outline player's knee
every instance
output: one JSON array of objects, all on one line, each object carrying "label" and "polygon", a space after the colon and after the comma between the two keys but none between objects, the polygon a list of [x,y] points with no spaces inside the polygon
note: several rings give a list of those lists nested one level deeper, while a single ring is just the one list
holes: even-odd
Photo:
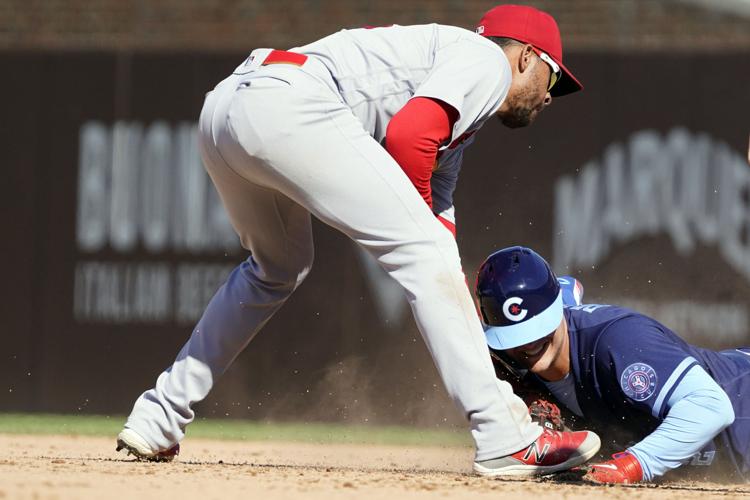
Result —
[{"label": "player's knee", "polygon": [[243,265],[255,284],[269,290],[286,291],[290,292],[296,289],[308,276],[313,264],[314,255],[312,251],[297,255],[286,255],[282,261],[260,259],[251,255]]},{"label": "player's knee", "polygon": [[311,251],[304,260],[300,262],[298,266],[296,275],[294,288],[298,287],[307,277],[311,271],[314,259],[314,255],[312,251]]}]

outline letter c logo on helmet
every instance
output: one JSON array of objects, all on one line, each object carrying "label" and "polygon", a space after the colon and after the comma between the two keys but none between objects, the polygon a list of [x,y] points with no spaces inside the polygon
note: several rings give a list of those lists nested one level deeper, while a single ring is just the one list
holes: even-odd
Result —
[{"label": "letter c logo on helmet", "polygon": [[523,309],[519,306],[523,301],[523,299],[516,297],[510,297],[503,303],[502,310],[506,318],[514,322],[518,322],[523,320],[526,316],[528,312],[528,309]]}]

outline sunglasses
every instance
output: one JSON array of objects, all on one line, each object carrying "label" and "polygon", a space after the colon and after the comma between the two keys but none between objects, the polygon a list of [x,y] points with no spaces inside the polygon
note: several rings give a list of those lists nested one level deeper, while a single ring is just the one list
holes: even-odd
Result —
[{"label": "sunglasses", "polygon": [[547,91],[549,92],[560,79],[562,75],[560,66],[547,54],[539,50],[537,53],[541,60],[548,64],[551,69],[550,79]]}]

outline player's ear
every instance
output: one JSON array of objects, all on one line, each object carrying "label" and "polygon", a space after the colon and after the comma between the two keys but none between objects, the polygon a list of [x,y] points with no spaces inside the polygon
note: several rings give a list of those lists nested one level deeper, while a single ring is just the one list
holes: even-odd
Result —
[{"label": "player's ear", "polygon": [[519,56],[518,63],[518,68],[521,73],[525,72],[532,64],[535,54],[532,45],[528,44],[524,44],[521,49]]}]

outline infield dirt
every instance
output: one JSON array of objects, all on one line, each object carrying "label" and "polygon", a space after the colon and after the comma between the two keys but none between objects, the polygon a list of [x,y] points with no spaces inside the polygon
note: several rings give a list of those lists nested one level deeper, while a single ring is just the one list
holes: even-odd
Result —
[{"label": "infield dirt", "polygon": [[750,486],[707,483],[673,483],[656,486],[625,486],[605,487],[548,479],[526,480],[499,480],[476,477],[470,474],[472,450],[465,447],[388,446],[293,443],[246,442],[186,439],[180,456],[175,462],[166,464],[141,463],[114,451],[114,438],[53,436],[0,435],[0,499],[113,499],[150,498],[190,500],[227,499],[235,498],[332,500],[355,498],[359,500],[381,499],[456,498],[531,498],[535,500],[551,498],[679,498],[730,498],[750,495]]}]

